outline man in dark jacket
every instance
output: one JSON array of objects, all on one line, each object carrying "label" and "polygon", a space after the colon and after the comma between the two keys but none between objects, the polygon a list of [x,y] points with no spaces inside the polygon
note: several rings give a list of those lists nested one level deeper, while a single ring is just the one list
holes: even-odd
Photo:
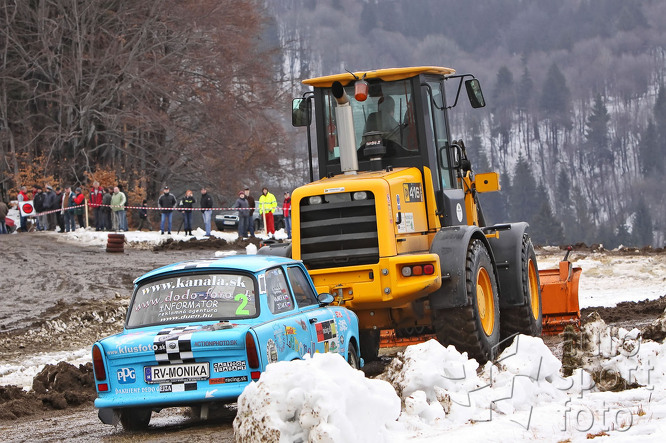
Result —
[{"label": "man in dark jacket", "polygon": [[213,200],[211,196],[207,193],[207,189],[203,186],[201,189],[201,206],[205,229],[206,233],[206,237],[211,235],[211,222],[212,214]]},{"label": "man in dark jacket", "polygon": [[[44,203],[44,211],[50,211],[59,209],[57,202],[57,198],[55,193],[51,185],[46,185],[46,189]],[[46,215],[46,229],[49,230],[55,230],[55,228],[57,223],[55,211]]]},{"label": "man in dark jacket", "polygon": [[36,230],[41,231],[45,230],[46,219],[46,215],[38,215],[45,210],[44,204],[45,200],[45,195],[40,185],[34,186],[33,197],[33,202],[34,208],[37,214],[37,219]]},{"label": "man in dark jacket", "polygon": [[102,203],[103,206],[100,209],[102,210],[101,215],[102,223],[101,230],[107,231],[112,229],[112,222],[111,218],[112,212],[110,205],[112,200],[112,190],[108,187],[103,190]]},{"label": "man in dark jacket", "polygon": [[255,238],[253,217],[255,208],[255,199],[251,196],[249,187],[246,186],[244,190],[245,195],[250,209],[250,221],[248,226],[249,236]]},{"label": "man in dark jacket", "polygon": [[63,200],[62,189],[57,185],[55,192],[55,202],[52,209],[58,211],[54,214],[58,225],[60,228],[60,233],[64,233],[65,227],[64,220],[64,216],[61,210],[62,208],[62,198]]},{"label": "man in dark jacket", "polygon": [[169,186],[165,186],[162,194],[158,200],[158,206],[161,210],[161,223],[160,221],[161,234],[164,234],[165,228],[165,224],[167,224],[168,234],[171,234],[172,220],[172,215],[173,208],[175,208],[177,204],[177,200],[175,196],[169,192]]},{"label": "man in dark jacket", "polygon": [[249,205],[247,200],[245,197],[244,191],[239,191],[239,197],[236,201],[232,207],[234,208],[238,208],[238,215],[239,219],[238,224],[238,233],[239,239],[244,238],[248,230],[247,226],[250,221],[249,209]]}]

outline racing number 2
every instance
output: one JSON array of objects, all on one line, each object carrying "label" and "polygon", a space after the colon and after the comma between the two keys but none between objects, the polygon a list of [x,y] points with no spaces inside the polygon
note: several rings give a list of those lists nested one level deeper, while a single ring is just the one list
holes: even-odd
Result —
[{"label": "racing number 2", "polygon": [[247,295],[239,293],[235,295],[234,300],[237,301],[241,301],[241,302],[237,309],[235,314],[238,315],[250,315],[250,311],[247,309],[245,309],[248,303]]}]

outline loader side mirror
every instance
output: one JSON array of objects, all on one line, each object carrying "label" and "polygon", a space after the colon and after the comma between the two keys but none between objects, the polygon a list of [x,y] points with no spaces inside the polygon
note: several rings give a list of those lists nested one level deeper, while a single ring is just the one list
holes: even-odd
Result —
[{"label": "loader side mirror", "polygon": [[297,98],[292,100],[292,126],[297,127],[310,126],[311,122],[311,102],[310,98]]},{"label": "loader side mirror", "polygon": [[465,85],[467,93],[470,103],[473,108],[478,108],[485,107],[485,100],[478,79],[474,78],[465,81]]}]

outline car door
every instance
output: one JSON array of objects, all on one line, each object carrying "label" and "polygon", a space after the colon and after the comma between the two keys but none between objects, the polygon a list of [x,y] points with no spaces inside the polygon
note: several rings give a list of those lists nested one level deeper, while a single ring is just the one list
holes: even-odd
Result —
[{"label": "car door", "polygon": [[320,307],[316,297],[316,294],[304,270],[299,265],[287,266],[287,272],[291,289],[295,300],[308,325],[312,344],[312,352],[345,352],[340,350],[341,344],[339,338],[337,326],[332,309]]},{"label": "car door", "polygon": [[268,364],[277,361],[298,359],[307,354],[311,355],[314,351],[308,318],[302,314],[294,300],[286,277],[282,267],[277,267],[265,271],[265,295],[268,308],[273,317],[272,321],[262,327],[263,331],[270,327],[270,338],[265,339],[266,353]]}]

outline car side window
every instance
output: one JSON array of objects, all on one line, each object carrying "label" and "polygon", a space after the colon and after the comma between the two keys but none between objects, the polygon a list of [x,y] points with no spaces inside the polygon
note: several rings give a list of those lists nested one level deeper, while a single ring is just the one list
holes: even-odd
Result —
[{"label": "car side window", "polygon": [[274,314],[278,314],[292,310],[294,307],[288,288],[288,284],[281,268],[268,269],[265,274],[266,278],[266,293],[269,310]]},{"label": "car side window", "polygon": [[300,308],[311,305],[317,304],[317,299],[306,276],[301,268],[296,266],[287,267],[288,276],[291,283],[292,290],[297,304]]}]

